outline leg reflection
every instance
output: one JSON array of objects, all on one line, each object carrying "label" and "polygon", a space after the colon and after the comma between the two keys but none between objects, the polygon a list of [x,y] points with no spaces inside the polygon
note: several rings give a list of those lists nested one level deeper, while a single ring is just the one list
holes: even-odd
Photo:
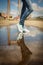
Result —
[{"label": "leg reflection", "polygon": [[30,61],[30,58],[32,53],[27,47],[25,44],[24,38],[24,34],[22,33],[20,33],[17,39],[17,42],[20,47],[21,47],[22,59],[22,61],[17,65],[28,65]]}]

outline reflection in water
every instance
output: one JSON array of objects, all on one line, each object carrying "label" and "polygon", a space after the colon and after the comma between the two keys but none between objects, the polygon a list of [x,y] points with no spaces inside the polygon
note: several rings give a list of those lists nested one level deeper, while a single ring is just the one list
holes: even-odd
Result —
[{"label": "reflection in water", "polygon": [[[0,46],[5,45],[10,45],[11,41],[15,41],[17,37],[18,33],[19,33],[16,25],[11,25],[13,26],[9,26],[0,28]],[[30,28],[26,27],[30,30],[30,33],[24,35],[25,37],[24,38],[28,40],[26,41],[27,43],[29,39],[30,41],[33,40],[31,41],[36,41],[42,39],[43,41],[43,32],[37,28],[35,27],[28,27]]]},{"label": "reflection in water", "polygon": [[[2,46],[2,45],[6,45],[5,49],[4,47],[2,47],[2,50],[4,50],[4,49],[7,50],[7,56],[5,51],[2,51],[0,53],[2,53],[1,55],[3,55],[4,59],[1,58],[0,56],[0,60],[2,59],[2,62],[4,62],[4,61],[7,62],[7,59],[10,63],[9,65],[13,65],[13,64],[11,64],[11,63],[13,63],[13,59],[14,61],[17,59],[17,61],[21,61],[17,59],[17,56],[18,56],[18,58],[22,59],[22,61],[18,65],[28,65],[31,62],[31,64],[30,65],[32,64],[32,65],[43,65],[43,64],[40,64],[43,63],[43,32],[38,29],[34,27],[31,27],[29,29],[30,30],[30,33],[26,34],[21,33],[18,35],[19,32],[18,32],[17,27],[14,25],[14,26],[12,26],[9,28],[9,25],[8,28],[7,27],[0,28],[0,46]],[[22,58],[20,58],[21,57],[21,55],[18,55],[19,52],[22,53]],[[11,46],[7,46],[7,45],[11,45]],[[9,49],[11,49],[9,53]],[[19,46],[22,48],[20,49]],[[17,35],[18,35],[18,38],[17,38]],[[6,65],[6,64],[3,64],[3,65]],[[29,47],[29,49],[27,47]],[[16,44],[18,44],[16,45]],[[18,45],[20,45],[18,46]],[[32,50],[30,51],[30,50]],[[17,51],[15,52],[15,51]],[[32,53],[31,52],[32,51]],[[15,56],[16,55],[16,57]],[[11,56],[9,57],[9,56]],[[26,45],[25,44],[26,44]],[[12,45],[13,45],[13,46]],[[14,46],[14,47],[13,47]],[[19,49],[18,48],[19,48]],[[13,50],[12,50],[13,49]],[[30,50],[29,50],[30,49]],[[12,51],[11,50],[12,50]],[[21,51],[21,52],[20,51]],[[3,53],[4,53],[4,54]],[[17,54],[17,55],[16,55]],[[16,59],[15,58],[16,58]],[[14,60],[15,59],[15,60]],[[6,61],[5,60],[6,60]],[[12,61],[11,60],[12,60]],[[1,62],[1,61],[0,61]],[[14,62],[15,63],[15,62]],[[33,63],[33,64],[32,63]]]},{"label": "reflection in water", "polygon": [[8,37],[8,45],[10,45],[10,27],[8,25],[7,29]]},{"label": "reflection in water", "polygon": [[18,39],[17,42],[20,47],[21,47],[22,59],[22,61],[17,65],[28,65],[30,61],[30,57],[32,53],[27,47],[25,44],[24,39],[24,34],[22,33],[20,33],[17,39]]}]

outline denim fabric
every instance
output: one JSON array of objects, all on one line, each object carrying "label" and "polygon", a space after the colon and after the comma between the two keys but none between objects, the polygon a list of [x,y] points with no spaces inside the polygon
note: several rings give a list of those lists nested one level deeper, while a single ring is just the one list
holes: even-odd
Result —
[{"label": "denim fabric", "polygon": [[33,10],[31,6],[31,4],[30,0],[22,0],[23,5],[22,8],[20,20],[20,24],[23,26],[24,26],[24,22],[27,17],[27,16],[31,15],[30,14]]}]

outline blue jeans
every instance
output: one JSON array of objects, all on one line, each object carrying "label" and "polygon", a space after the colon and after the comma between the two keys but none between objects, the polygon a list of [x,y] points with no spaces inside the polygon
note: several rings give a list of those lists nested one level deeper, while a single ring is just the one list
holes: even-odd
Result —
[{"label": "blue jeans", "polygon": [[29,17],[30,14],[33,10],[31,6],[30,0],[22,0],[23,5],[22,8],[20,19],[20,22],[19,23],[23,26],[24,26],[24,22],[28,15]]}]

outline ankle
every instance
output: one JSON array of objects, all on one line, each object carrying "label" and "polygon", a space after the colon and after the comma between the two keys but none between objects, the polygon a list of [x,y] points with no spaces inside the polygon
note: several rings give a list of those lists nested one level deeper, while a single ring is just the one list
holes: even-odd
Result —
[{"label": "ankle", "polygon": [[24,26],[24,24],[20,23],[18,24],[22,25],[23,28]]}]

